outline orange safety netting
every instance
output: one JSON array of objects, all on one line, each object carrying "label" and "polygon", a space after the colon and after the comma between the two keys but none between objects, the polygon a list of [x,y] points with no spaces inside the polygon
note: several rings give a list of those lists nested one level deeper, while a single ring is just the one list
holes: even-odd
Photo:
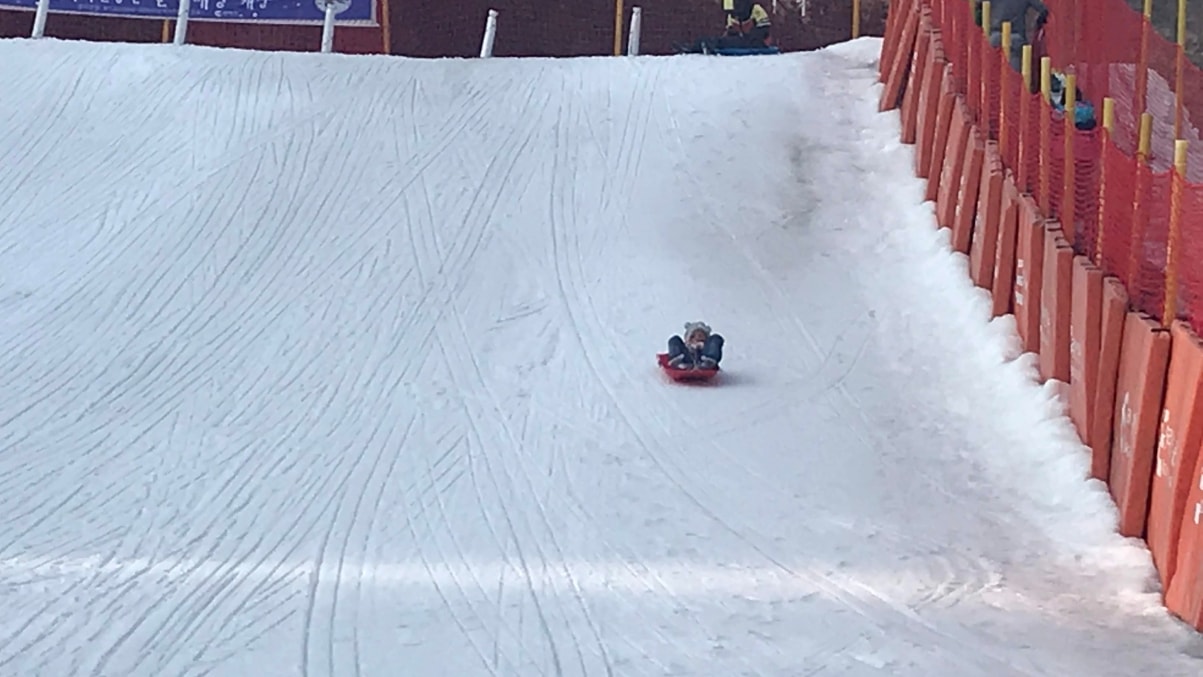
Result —
[{"label": "orange safety netting", "polygon": [[[1203,142],[1193,120],[1203,120],[1203,70],[1186,60],[1184,51],[1156,30],[1145,17],[1122,0],[1044,0],[1051,12],[1043,31],[1036,31],[1034,12],[1027,17],[1026,35],[1032,42],[1031,78],[1026,89],[1022,76],[980,25],[976,0],[927,0],[954,72],[954,87],[964,98],[980,130],[999,142],[1003,164],[1013,173],[1020,190],[1031,194],[1045,216],[1057,220],[1077,253],[1085,255],[1125,283],[1134,307],[1163,321],[1175,316],[1203,322]],[[1069,74],[1075,77],[1079,106],[1067,123],[1063,97],[1046,98],[1041,91],[1041,56],[1049,57],[1054,83],[1067,83]],[[1175,139],[1187,140],[1185,175],[1180,178],[1174,165]],[[1146,154],[1140,154],[1142,112],[1150,120]],[[1112,101],[1113,117],[1110,131],[1103,128],[1104,98]]]},{"label": "orange safety netting", "polygon": [[1203,264],[1203,238],[1199,237],[1203,230],[1203,185],[1183,182],[1180,212],[1182,220],[1179,226],[1182,235],[1175,239],[1179,279],[1178,290],[1179,296],[1178,307],[1184,316],[1190,320],[1203,319]]},{"label": "orange safety netting", "polygon": [[1128,267],[1130,242],[1133,231],[1137,177],[1137,163],[1113,143],[1103,145],[1102,177],[1100,182],[1103,186],[1103,199],[1099,201],[1099,227],[1101,231],[1096,246],[1099,255],[1095,259],[1108,274],[1116,275],[1125,283],[1129,282],[1127,271]]}]

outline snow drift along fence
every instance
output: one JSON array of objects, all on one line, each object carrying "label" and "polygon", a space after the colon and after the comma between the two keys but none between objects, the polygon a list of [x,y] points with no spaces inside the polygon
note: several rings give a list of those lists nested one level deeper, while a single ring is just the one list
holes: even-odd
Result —
[{"label": "snow drift along fence", "polygon": [[[1196,332],[1203,315],[1203,183],[1203,161],[1188,164],[1188,146],[1203,150],[1189,122],[1194,103],[1187,95],[1166,100],[1156,64],[1165,62],[1166,42],[1120,0],[1098,0],[1087,14],[1081,0],[1051,0],[1049,57],[1024,46],[1018,71],[1010,64],[1008,25],[997,48],[974,18],[972,0],[898,0],[888,19],[880,62],[881,110],[900,109],[902,141],[916,144],[916,174],[928,180],[927,198],[936,202],[937,227],[948,227],[954,249],[968,255],[973,283],[990,291],[994,315],[1013,314],[1024,350],[1037,355],[1040,380],[1060,384],[1067,411],[1090,457],[1091,475],[1107,484],[1116,506],[1118,532],[1147,541],[1168,610],[1203,631],[1203,346]],[[1108,42],[1122,31],[1120,18],[1130,22],[1139,50],[1132,56],[1130,41],[1117,41],[1112,48],[1078,39],[1069,51],[1060,42],[1077,20],[1107,26]],[[1177,91],[1203,91],[1203,73],[1193,75],[1177,45]],[[1075,111],[1079,92],[1094,107],[1096,124],[1081,124],[1062,110]],[[1053,97],[1053,81],[1065,82],[1064,97]],[[1064,76],[1053,68],[1072,67]]]}]

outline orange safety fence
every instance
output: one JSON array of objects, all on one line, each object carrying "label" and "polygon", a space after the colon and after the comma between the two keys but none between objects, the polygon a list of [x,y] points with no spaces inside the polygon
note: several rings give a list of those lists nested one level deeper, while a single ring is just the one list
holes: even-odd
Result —
[{"label": "orange safety fence", "polygon": [[968,255],[972,283],[989,290],[994,316],[1013,313],[1024,350],[1036,355],[1040,379],[1057,381],[1071,420],[1090,456],[1091,476],[1105,482],[1118,508],[1119,533],[1148,540],[1169,610],[1203,631],[1203,404],[1203,345],[1195,333],[1203,317],[1203,142],[1192,120],[1203,120],[1203,71],[1186,60],[1184,49],[1161,36],[1146,17],[1116,0],[1047,0],[1051,17],[1042,34],[1029,26],[1026,34],[1035,38],[1021,70],[1009,56],[1025,57],[1020,45],[988,36],[975,12],[978,0],[902,0],[889,18],[882,62],[882,110],[901,109],[903,142],[915,145],[915,173],[927,180],[926,197],[936,203],[936,226],[949,228],[952,248]]},{"label": "orange safety fence", "polygon": [[[898,18],[896,34],[928,51],[932,39],[922,34],[927,22],[940,34],[941,54],[951,66],[952,82],[943,84],[960,93],[972,121],[987,140],[996,142],[1004,165],[1013,173],[1018,190],[1032,195],[1044,215],[1058,221],[1075,253],[1086,256],[1107,274],[1118,276],[1125,284],[1135,308],[1159,319],[1203,320],[1203,272],[1187,254],[1203,247],[1195,242],[1203,237],[1203,142],[1192,120],[1203,119],[1203,71],[1178,56],[1181,50],[1156,32],[1141,14],[1120,0],[1098,0],[1087,7],[1084,0],[1047,0],[1051,15],[1038,44],[1033,45],[1027,92],[1023,74],[1012,67],[1001,46],[993,46],[974,13],[975,0],[916,0],[917,4],[904,3],[901,9],[915,8]],[[1075,103],[1082,104],[1084,124],[1064,114],[1065,91],[1054,104],[1041,92],[1041,55],[1048,55],[1053,94],[1073,76]],[[1176,182],[1174,125],[1187,142],[1185,172],[1176,204],[1171,198],[1171,186]],[[910,72],[904,64],[893,64],[898,72],[896,101],[902,99]],[[1148,113],[1148,138],[1142,148],[1140,110]],[[1104,129],[1104,97],[1110,98],[1111,129]],[[1180,265],[1176,275],[1167,274],[1174,263],[1166,257],[1175,255]],[[924,98],[916,91],[909,102],[913,107]],[[1168,243],[1175,222],[1176,248]],[[1174,94],[1180,76],[1184,97]],[[1022,53],[1018,39],[1013,45],[1016,56]]]}]

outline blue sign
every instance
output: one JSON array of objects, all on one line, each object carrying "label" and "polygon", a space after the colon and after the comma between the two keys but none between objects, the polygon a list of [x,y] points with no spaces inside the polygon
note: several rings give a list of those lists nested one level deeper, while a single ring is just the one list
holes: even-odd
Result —
[{"label": "blue sign", "polygon": [[[281,24],[319,24],[323,22],[327,0],[192,0],[189,9],[190,20]],[[117,16],[154,19],[174,19],[178,16],[179,0],[50,0],[50,13],[62,13]],[[334,0],[338,24],[376,24],[375,8],[376,0]],[[31,10],[37,6],[37,0],[0,0],[0,6]]]}]

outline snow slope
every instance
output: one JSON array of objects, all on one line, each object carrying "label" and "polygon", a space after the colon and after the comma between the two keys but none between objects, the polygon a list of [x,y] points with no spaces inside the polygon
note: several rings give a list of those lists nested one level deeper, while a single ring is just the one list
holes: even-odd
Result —
[{"label": "snow slope", "polygon": [[[0,103],[0,609],[0,675],[1194,675],[1203,670],[1198,641],[1160,608],[1146,551],[1113,535],[1113,511],[1050,393],[1034,385],[1007,321],[989,322],[988,305],[932,223],[892,115],[876,115],[875,39],[783,57],[435,61],[21,40],[0,42]],[[728,338],[723,385],[692,389],[665,382],[653,357],[685,320],[704,318]]]}]

